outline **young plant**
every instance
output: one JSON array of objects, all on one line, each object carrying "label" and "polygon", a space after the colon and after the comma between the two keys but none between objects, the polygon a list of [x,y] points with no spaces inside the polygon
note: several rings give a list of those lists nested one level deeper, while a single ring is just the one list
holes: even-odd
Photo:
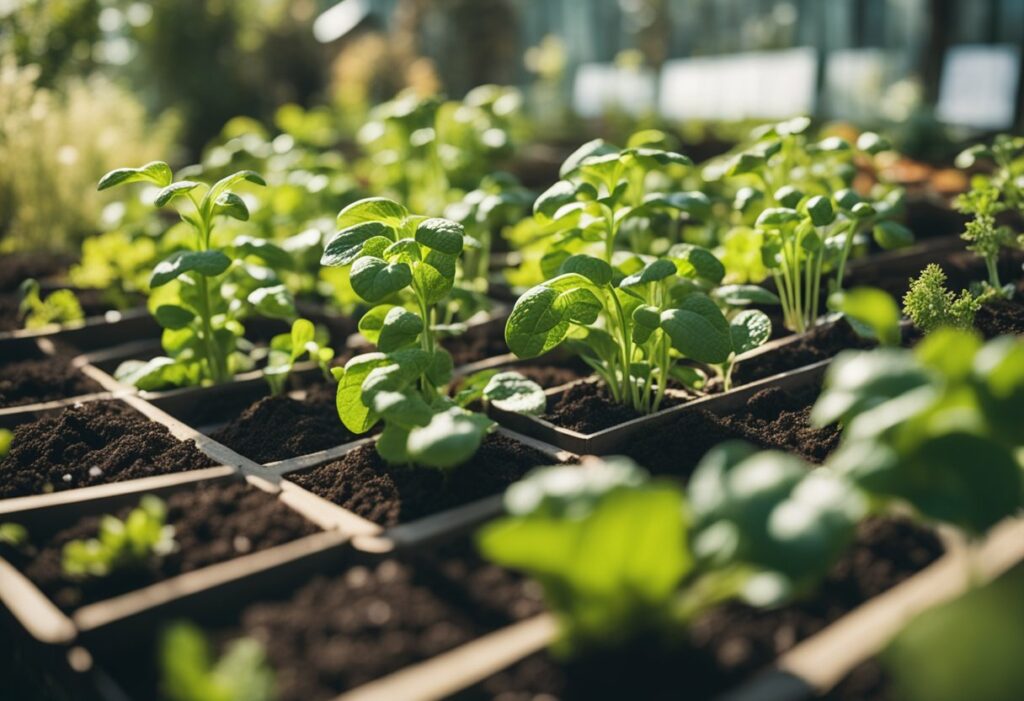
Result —
[{"label": "young plant", "polygon": [[1021,457],[1024,438],[1019,425],[1024,412],[1024,340],[1004,336],[983,344],[975,334],[945,328],[929,335],[914,351],[892,348],[840,354],[828,370],[824,391],[812,411],[812,421],[821,426],[841,421],[844,427],[842,446],[828,461],[828,467],[851,481],[872,497],[872,503],[901,502],[913,506],[922,517],[956,526],[977,537],[1001,520],[1018,512],[1024,499]]},{"label": "young plant", "polygon": [[682,155],[646,147],[615,148],[599,140],[584,145],[562,165],[562,179],[539,197],[534,207],[535,216],[552,233],[552,241],[541,263],[548,280],[526,292],[517,302],[506,325],[505,337],[509,347],[520,358],[534,358],[570,339],[602,379],[614,399],[643,413],[658,411],[675,367],[681,358],[723,367],[727,383],[732,356],[762,344],[770,334],[770,320],[758,310],[744,311],[727,318],[718,302],[728,307],[775,299],[767,292],[751,285],[731,286],[725,294],[714,292],[724,275],[724,267],[710,251],[692,244],[675,244],[659,257],[615,250],[622,225],[631,218],[666,211],[696,214],[706,211],[706,199],[699,192],[645,193],[644,184],[650,171],[660,167],[689,165],[690,161]]},{"label": "young plant", "polygon": [[898,346],[903,338],[900,328],[901,317],[899,308],[893,297],[883,290],[870,287],[859,287],[848,291],[837,292],[830,295],[828,302],[829,308],[843,314],[852,327],[861,337],[877,340],[881,346]]},{"label": "young plant", "polygon": [[958,296],[946,287],[946,274],[937,264],[928,264],[916,279],[912,279],[908,290],[903,299],[903,311],[918,329],[930,333],[939,328],[945,327],[968,329],[972,327],[975,315],[982,305],[982,301],[966,290],[962,290]]},{"label": "young plant", "polygon": [[462,409],[442,391],[452,376],[452,357],[438,342],[436,320],[438,307],[446,300],[455,283],[457,261],[464,248],[463,227],[448,220],[409,214],[405,207],[385,198],[368,198],[346,207],[338,216],[339,232],[326,244],[322,265],[348,267],[351,286],[361,299],[374,305],[359,322],[360,333],[380,350],[349,359],[344,368],[332,370],[338,380],[337,407],[342,423],[355,434],[365,433],[383,419],[385,426],[377,443],[377,451],[389,464],[418,464],[442,468],[456,467],[472,456],[493,424],[487,417]]},{"label": "young plant", "polygon": [[298,319],[293,322],[290,332],[277,335],[273,337],[264,374],[273,394],[278,395],[282,394],[286,387],[288,377],[294,366],[304,355],[317,364],[327,379],[331,379],[330,364],[334,356],[333,349],[325,345],[326,341],[317,331],[313,323],[306,319]]},{"label": "young plant", "polygon": [[143,569],[175,549],[174,527],[166,524],[166,506],[160,499],[149,494],[141,499],[138,507],[132,510],[124,521],[110,515],[103,516],[97,537],[86,540],[73,540],[64,545],[62,555],[62,569],[67,576],[78,578],[105,577],[117,571]]},{"label": "young plant", "polygon": [[190,623],[178,622],[168,627],[160,637],[159,656],[161,679],[161,692],[168,701],[272,701],[275,697],[275,683],[273,670],[268,666],[265,651],[259,642],[251,638],[236,639],[228,645],[223,656],[215,661],[208,641],[202,630]]},{"label": "young plant", "polygon": [[[116,373],[119,379],[143,389],[227,381],[244,362],[238,349],[245,330],[240,320],[250,309],[267,316],[286,319],[294,316],[294,303],[288,291],[274,279],[272,271],[245,263],[246,257],[255,257],[277,268],[289,264],[289,255],[272,242],[239,235],[230,246],[221,246],[214,234],[216,220],[223,216],[246,222],[249,216],[248,206],[231,188],[244,181],[263,186],[264,180],[254,171],[238,171],[210,185],[190,180],[173,181],[171,169],[164,162],[153,162],[141,167],[113,170],[100,180],[99,190],[130,183],[145,182],[161,188],[153,201],[158,208],[173,203],[184,203],[179,215],[194,234],[190,249],[176,251],[155,266],[148,285],[153,291],[149,304],[157,321],[164,329],[162,343],[169,357],[158,357],[146,363],[135,361],[123,364]],[[238,275],[229,280],[229,268]]]},{"label": "young plant", "polygon": [[24,329],[37,329],[53,324],[69,324],[83,320],[85,315],[77,298],[71,290],[64,289],[54,291],[47,295],[45,300],[41,298],[40,285],[36,280],[30,278],[21,283],[19,290],[21,298],[19,309],[19,314],[23,320]]}]

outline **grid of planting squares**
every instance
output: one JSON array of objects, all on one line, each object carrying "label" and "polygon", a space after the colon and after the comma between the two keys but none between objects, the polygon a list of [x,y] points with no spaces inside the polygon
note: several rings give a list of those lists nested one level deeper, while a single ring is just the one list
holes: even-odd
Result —
[{"label": "grid of planting squares", "polygon": [[[460,208],[420,214],[393,198],[364,197],[347,204],[314,250],[314,265],[343,275],[351,294],[347,307],[312,299],[283,282],[302,271],[300,249],[235,231],[250,218],[242,193],[268,186],[258,171],[178,178],[164,162],[112,171],[99,187],[158,187],[154,205],[177,209],[192,241],[153,265],[148,309],[96,310],[82,321],[0,333],[0,590],[13,665],[40,666],[46,684],[105,699],[314,701],[681,698],[893,698],[880,653],[915,614],[947,604],[975,581],[997,580],[1024,561],[1021,447],[1024,440],[1024,249],[1004,231],[1013,197],[978,182],[956,202],[969,221],[963,238],[909,231],[899,188],[852,188],[838,175],[891,149],[878,137],[812,139],[806,120],[792,120],[757,131],[752,141],[703,169],[704,191],[693,186],[699,167],[643,131],[624,148],[591,141],[567,157],[555,183],[538,195],[499,178]],[[754,259],[679,237],[680,228],[709,225],[724,207],[757,241]],[[509,221],[487,218],[498,207],[542,231],[540,250],[523,244],[517,277],[490,246]],[[22,290],[22,317],[60,291],[58,264]],[[807,169],[793,153],[810,154],[822,170]]]}]

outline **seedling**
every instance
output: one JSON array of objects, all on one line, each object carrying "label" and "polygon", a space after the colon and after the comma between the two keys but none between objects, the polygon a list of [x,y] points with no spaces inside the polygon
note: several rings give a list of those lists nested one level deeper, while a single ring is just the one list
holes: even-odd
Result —
[{"label": "seedling", "polygon": [[873,498],[873,503],[906,502],[926,518],[955,526],[977,537],[1002,519],[1019,511],[1022,503],[1022,486],[1020,417],[1024,415],[1024,341],[1006,336],[984,344],[972,333],[943,328],[927,337],[914,351],[892,348],[840,354],[828,370],[824,391],[812,411],[812,421],[821,426],[839,421],[844,425],[843,443],[828,463],[829,468],[849,479]]},{"label": "seedling", "polygon": [[380,351],[361,355],[332,370],[338,380],[337,407],[342,423],[355,434],[365,433],[381,420],[386,424],[377,443],[377,451],[389,463],[451,468],[466,461],[474,454],[493,422],[458,405],[441,390],[452,378],[453,358],[438,342],[436,324],[437,307],[446,300],[455,283],[457,259],[463,250],[464,234],[461,226],[448,220],[409,214],[405,207],[385,198],[368,198],[349,205],[338,215],[339,232],[326,244],[322,265],[348,267],[352,289],[365,301],[374,305],[358,323],[361,334]]},{"label": "seedling", "polygon": [[305,355],[322,370],[326,379],[331,379],[330,364],[334,356],[333,349],[325,345],[326,341],[318,332],[313,323],[306,319],[297,319],[293,323],[289,333],[279,334],[272,339],[267,364],[264,370],[264,377],[270,385],[273,394],[278,395],[282,394],[286,388],[288,377],[296,363]]},{"label": "seedling", "polygon": [[27,530],[24,526],[14,523],[2,523],[0,526],[0,544],[10,547],[17,550],[26,546],[29,541],[29,535]]},{"label": "seedling", "polygon": [[829,298],[829,307],[834,310],[843,314],[852,327],[861,337],[875,339],[883,346],[896,346],[900,344],[902,336],[900,328],[900,309],[891,295],[880,289],[868,287],[861,287],[846,291],[833,293]]},{"label": "seedling", "polygon": [[[195,234],[191,249],[176,251],[155,266],[148,286],[154,291],[149,304],[158,323],[164,328],[162,343],[169,357],[158,357],[146,363],[134,361],[121,365],[116,374],[118,379],[143,389],[227,381],[246,362],[238,347],[245,330],[240,321],[250,309],[269,317],[286,318],[294,317],[294,302],[286,289],[268,276],[265,268],[252,269],[243,262],[250,255],[278,268],[289,264],[289,254],[271,242],[244,236],[237,237],[230,247],[218,247],[213,227],[220,216],[245,221],[250,217],[246,203],[232,188],[243,181],[263,185],[263,179],[253,171],[238,171],[210,185],[190,180],[174,181],[167,163],[153,162],[139,168],[124,168],[112,171],[100,179],[99,190],[129,183],[146,182],[161,188],[153,201],[157,207],[179,202],[185,204],[178,214]],[[223,277],[232,268],[238,276],[229,282]]]},{"label": "seedling", "polygon": [[272,701],[275,697],[274,673],[267,663],[266,654],[261,644],[250,637],[233,640],[227,647],[224,655],[215,661],[208,641],[202,630],[190,623],[178,622],[166,628],[160,639],[159,654],[161,678],[161,692],[168,701]]},{"label": "seedling", "polygon": [[747,310],[727,316],[722,310],[754,302],[771,302],[777,298],[761,288],[744,284],[715,291],[726,271],[711,251],[692,244],[675,244],[660,258],[615,250],[615,243],[624,221],[664,210],[701,217],[707,210],[707,200],[700,192],[644,193],[647,172],[660,167],[685,167],[691,163],[684,155],[644,147],[616,148],[598,140],[582,146],[562,165],[562,179],[541,196],[534,205],[535,217],[555,234],[541,265],[549,279],[526,292],[517,302],[507,322],[505,336],[510,349],[521,358],[537,357],[570,339],[603,380],[614,399],[643,413],[658,411],[674,369],[681,357],[721,367],[727,385],[733,356],[762,344],[770,335],[771,323],[761,311]]},{"label": "seedling", "polygon": [[37,329],[53,324],[69,324],[83,320],[85,315],[77,298],[72,290],[62,289],[51,292],[42,300],[39,282],[33,279],[27,279],[21,284],[19,289],[21,300],[19,307],[19,314],[23,320],[24,329]]},{"label": "seedling", "polygon": [[958,296],[946,287],[946,274],[937,264],[929,264],[922,271],[918,278],[911,280],[909,288],[903,299],[903,311],[912,321],[915,326],[926,333],[930,333],[939,328],[945,327],[968,329],[972,327],[975,315],[982,305],[982,301],[967,290],[962,290]]},{"label": "seedling", "polygon": [[175,549],[174,527],[166,524],[166,507],[162,500],[152,495],[146,495],[141,500],[138,507],[132,510],[124,521],[108,514],[101,519],[99,532],[96,538],[85,540],[73,540],[65,544],[62,554],[62,569],[67,576],[75,578],[105,577],[122,570],[144,569]]}]

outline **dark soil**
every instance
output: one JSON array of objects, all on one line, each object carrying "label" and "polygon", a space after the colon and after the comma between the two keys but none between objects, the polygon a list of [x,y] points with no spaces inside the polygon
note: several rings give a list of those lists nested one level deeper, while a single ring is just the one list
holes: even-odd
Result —
[{"label": "dark soil", "polygon": [[52,356],[47,356],[37,351],[17,353],[12,352],[9,361],[0,366],[0,408],[69,398],[85,394],[102,391],[102,386],[88,378],[70,364],[73,355],[69,353]]},{"label": "dark soil", "polygon": [[[317,527],[269,493],[243,483],[205,485],[198,489],[174,493],[166,498],[168,524],[174,526],[178,550],[143,570],[95,579],[77,580],[63,576],[61,564],[63,546],[71,540],[95,538],[98,532],[101,516],[90,516],[57,533],[41,546],[38,555],[25,569],[26,574],[62,609],[69,610],[129,592],[157,582],[221,562],[286,543],[317,531]],[[122,508],[115,516],[124,520],[134,506]]]},{"label": "dark soil", "polygon": [[832,357],[845,349],[864,349],[874,347],[874,343],[860,337],[843,318],[834,323],[816,327],[793,343],[749,359],[737,364],[733,371],[733,386],[739,386],[795,369]]},{"label": "dark soil", "polygon": [[[246,636],[262,642],[275,676],[277,701],[322,701],[412,664],[434,657],[510,623],[510,618],[478,608],[462,587],[430,568],[393,558],[374,563],[353,565],[342,576],[314,578],[284,600],[259,602],[248,606],[224,625],[212,627],[213,639],[222,650],[228,642]],[[152,662],[155,657],[151,645],[134,646],[109,661],[119,682],[123,683],[133,698],[154,698],[156,683]]]},{"label": "dark soil", "polygon": [[838,685],[823,697],[823,701],[899,701],[893,694],[893,690],[890,685],[890,680],[878,659],[870,659],[851,670]]},{"label": "dark soil", "polygon": [[489,434],[475,456],[467,463],[448,472],[431,468],[412,466],[389,466],[381,459],[373,445],[366,445],[356,448],[337,461],[300,473],[292,473],[288,478],[310,491],[363,517],[385,526],[406,522],[501,492],[535,466],[550,464],[553,459],[540,452],[500,434]]},{"label": "dark soil", "polygon": [[700,460],[712,448],[723,441],[739,439],[747,441],[762,449],[778,449],[788,451],[815,463],[821,463],[838,445],[840,434],[838,427],[813,428],[809,422],[810,410],[820,390],[818,386],[793,393],[774,387],[759,391],[749,398],[742,409],[720,417],[707,410],[697,408],[682,413],[671,423],[646,431],[629,442],[622,451],[653,473],[688,478]]},{"label": "dark soil", "polygon": [[75,261],[71,256],[44,251],[32,252],[4,253],[0,258],[0,291],[7,292],[15,292],[25,279],[32,278],[39,280],[63,273]]},{"label": "dark soil", "polygon": [[547,390],[556,387],[593,375],[593,371],[588,365],[576,356],[570,356],[560,361],[548,363],[537,363],[512,366],[501,369],[518,372]]},{"label": "dark soil", "polygon": [[[631,407],[615,401],[604,384],[593,382],[585,382],[571,386],[556,399],[554,404],[542,418],[560,427],[586,434],[594,433],[638,418],[643,415]],[[666,396],[662,401],[661,410],[677,405],[685,401],[677,397]]]},{"label": "dark soil", "polygon": [[304,400],[298,400],[285,396],[270,396],[259,399],[248,407],[225,427],[211,434],[211,437],[254,461],[264,464],[324,450],[352,441],[360,437],[349,432],[340,421],[335,406],[335,386],[321,383],[310,387]]},{"label": "dark soil", "polygon": [[122,403],[106,401],[76,404],[53,416],[47,416],[16,428],[10,452],[0,463],[0,499],[71,489],[207,467],[216,464],[198,449],[193,441],[182,442],[173,437],[166,427],[144,417]]},{"label": "dark soil", "polygon": [[1013,300],[1006,300],[1000,299],[989,302],[980,308],[975,317],[974,326],[987,338],[993,338],[1000,335],[1017,335],[1024,334],[1024,301],[1024,280],[1018,286],[1017,297]]},{"label": "dark soil", "polygon": [[510,352],[504,337],[504,323],[488,323],[480,326],[470,326],[465,333],[443,339],[440,344],[452,355],[454,367],[457,367],[500,355],[505,355]]},{"label": "dark soil", "polygon": [[[692,625],[687,643],[671,653],[640,643],[619,654],[606,654],[559,666],[547,653],[539,653],[490,678],[470,690],[452,697],[453,701],[473,701],[500,698],[504,701],[615,700],[630,698],[654,699],[709,698],[753,675],[777,657],[874,596],[902,582],[941,556],[943,546],[934,534],[907,521],[876,518],[860,525],[855,545],[830,573],[814,598],[774,610],[759,610],[738,604],[725,605],[700,617]],[[862,699],[858,696],[843,697],[843,701]]]}]

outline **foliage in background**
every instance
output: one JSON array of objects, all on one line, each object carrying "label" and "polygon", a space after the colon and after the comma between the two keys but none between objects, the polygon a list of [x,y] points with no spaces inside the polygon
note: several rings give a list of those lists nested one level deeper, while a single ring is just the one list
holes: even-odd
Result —
[{"label": "foliage in background", "polygon": [[86,540],[73,540],[65,544],[62,553],[62,569],[65,574],[73,578],[104,577],[120,570],[143,569],[175,550],[174,527],[166,524],[166,507],[163,501],[153,495],[145,495],[140,501],[139,506],[131,511],[124,521],[110,515],[102,517],[97,537]]},{"label": "foliage in background", "polygon": [[173,121],[165,119],[151,125],[143,108],[131,94],[100,77],[70,81],[63,92],[38,87],[39,68],[17,66],[11,58],[0,60],[0,190],[0,246],[6,249],[29,248],[76,251],[84,237],[96,233],[100,224],[102,207],[107,198],[94,192],[93,185],[101,175],[122,162],[145,162],[172,149]]},{"label": "foliage in background", "polygon": [[240,638],[228,643],[222,657],[215,659],[210,644],[202,630],[191,623],[178,622],[171,625],[161,634],[159,651],[161,692],[168,701],[271,701],[275,698],[273,670],[269,667],[263,646],[253,638]]},{"label": "foliage in background", "polygon": [[33,279],[27,279],[21,285],[19,289],[21,300],[19,307],[19,313],[23,320],[24,329],[38,329],[53,324],[66,324],[81,321],[85,315],[77,298],[72,290],[62,289],[51,292],[42,298],[39,283]]}]

